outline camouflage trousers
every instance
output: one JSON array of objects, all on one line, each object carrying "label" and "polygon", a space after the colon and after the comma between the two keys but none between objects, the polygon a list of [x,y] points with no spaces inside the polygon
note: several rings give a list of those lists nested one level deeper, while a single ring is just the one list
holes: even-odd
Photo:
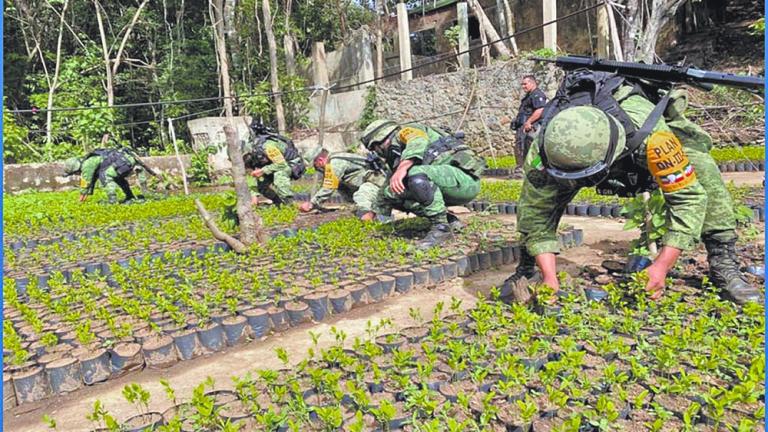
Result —
[{"label": "camouflage trousers", "polygon": [[263,196],[271,200],[275,204],[279,204],[291,202],[293,199],[293,192],[291,188],[291,181],[290,177],[291,173],[291,169],[289,166],[288,168],[278,171],[272,174],[262,176],[258,179],[257,186],[258,192]]},{"label": "camouflage trousers", "polygon": [[365,182],[358,187],[357,190],[347,189],[339,189],[340,195],[344,197],[344,199],[355,204],[356,209],[356,213],[360,215],[369,212],[373,211],[375,203],[381,187],[378,185],[371,182]]},{"label": "camouflage trousers", "polygon": [[682,118],[667,122],[668,125],[681,141],[687,156],[696,173],[697,179],[707,193],[707,206],[702,231],[702,236],[707,236],[713,239],[725,242],[736,239],[736,221],[732,199],[722,178],[716,162],[710,154],[712,147],[711,141],[701,127],[687,119]]},{"label": "camouflage trousers", "polygon": [[[476,179],[455,166],[447,165],[419,165],[409,168],[408,175],[404,181],[406,188],[404,194],[396,195],[388,184],[380,192],[375,208],[376,212],[387,216],[391,215],[392,209],[410,212],[416,215],[428,218],[434,223],[447,223],[447,206],[463,205],[473,200],[478,194],[480,190],[480,180]],[[414,194],[408,190],[408,178],[420,174],[424,174],[434,187],[434,194],[430,202],[420,202],[416,200]]]},{"label": "camouflage trousers", "polygon": [[[104,173],[104,175],[101,181],[102,185],[105,189],[109,202],[113,203],[117,202],[117,188],[121,189],[125,196],[125,200],[135,199],[135,197],[126,176],[119,176],[114,167],[109,167]],[[133,167],[131,173],[137,174],[137,180],[142,194],[147,194],[146,175],[146,170],[139,165]]]}]

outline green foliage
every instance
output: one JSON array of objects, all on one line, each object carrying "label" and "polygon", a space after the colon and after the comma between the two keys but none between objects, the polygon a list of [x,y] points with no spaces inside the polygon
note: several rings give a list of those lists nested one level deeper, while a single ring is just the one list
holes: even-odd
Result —
[{"label": "green foliage", "polygon": [[443,34],[446,39],[452,48],[457,48],[459,44],[459,40],[461,29],[461,27],[457,24],[446,29]]},{"label": "green foliage", "polygon": [[730,147],[716,148],[712,149],[710,153],[717,163],[721,163],[725,162],[750,161],[765,161],[765,146],[742,146],[740,147]]},{"label": "green foliage", "polygon": [[749,26],[750,31],[750,35],[751,34],[755,36],[761,37],[764,35],[765,31],[765,17],[761,17],[761,18],[757,20]]},{"label": "green foliage", "polygon": [[[626,230],[640,228],[641,232],[641,237],[633,243],[634,253],[638,255],[647,255],[650,245],[661,239],[667,231],[666,222],[666,209],[663,194],[657,189],[652,193],[650,198],[647,202],[643,200],[642,196],[635,197],[627,202],[622,209],[621,214],[627,218],[624,228]],[[646,217],[650,218],[650,224],[646,224]]]},{"label": "green foliage", "polygon": [[212,171],[209,162],[209,155],[214,155],[217,151],[217,147],[207,147],[204,149],[194,152],[191,158],[191,165],[188,174],[189,179],[194,186],[205,186],[210,184],[212,180]]},{"label": "green foliage", "polygon": [[16,162],[23,162],[34,156],[34,153],[25,146],[29,133],[28,129],[17,124],[15,116],[8,111],[5,104],[6,98],[4,98],[3,111],[3,148],[4,160],[11,163]]},{"label": "green foliage", "polygon": [[363,130],[371,123],[377,119],[376,113],[375,112],[377,107],[376,92],[376,86],[370,86],[366,92],[365,101],[365,105],[359,121],[358,122],[358,129]]},{"label": "green foliage", "polygon": [[516,160],[515,156],[511,155],[505,155],[507,156],[495,157],[486,157],[486,164],[489,169],[514,169],[516,166]]}]

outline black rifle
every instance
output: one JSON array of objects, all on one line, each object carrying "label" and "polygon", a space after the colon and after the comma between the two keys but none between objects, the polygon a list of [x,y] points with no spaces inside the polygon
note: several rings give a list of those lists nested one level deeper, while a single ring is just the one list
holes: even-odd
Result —
[{"label": "black rifle", "polygon": [[159,174],[156,172],[145,163],[134,149],[129,147],[122,146],[118,149],[134,157],[136,163],[142,167],[151,175],[156,178],[160,178]]},{"label": "black rifle", "polygon": [[554,63],[559,67],[567,71],[584,68],[594,71],[608,72],[627,77],[651,81],[658,83],[686,83],[707,90],[711,90],[713,84],[735,87],[745,89],[763,89],[765,85],[765,78],[758,76],[750,76],[703,70],[681,65],[651,64],[615,61],[585,56],[561,56],[554,59],[534,57],[535,61]]}]

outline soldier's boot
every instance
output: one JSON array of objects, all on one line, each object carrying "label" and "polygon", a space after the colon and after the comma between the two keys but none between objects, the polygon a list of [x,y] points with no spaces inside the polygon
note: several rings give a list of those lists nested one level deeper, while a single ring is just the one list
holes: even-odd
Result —
[{"label": "soldier's boot", "polygon": [[458,217],[450,213],[447,213],[447,217],[448,223],[453,231],[456,232],[460,231],[464,228],[464,224],[460,221]]},{"label": "soldier's boot", "polygon": [[272,201],[273,205],[280,206],[284,204],[284,200],[283,200],[270,188],[264,188],[259,190],[262,196]]},{"label": "soldier's boot", "polygon": [[709,271],[709,276],[710,280],[720,291],[721,297],[740,305],[750,302],[763,302],[763,296],[760,290],[750,285],[744,278],[739,269],[739,265],[735,249],[736,240],[724,241],[705,236],[703,239],[708,253]]},{"label": "soldier's boot", "polygon": [[441,244],[453,237],[453,235],[450,224],[444,223],[433,223],[431,229],[424,238],[417,245],[418,248],[423,249],[427,249]]},{"label": "soldier's boot", "polygon": [[535,258],[528,253],[526,248],[522,246],[520,261],[515,272],[504,281],[501,288],[501,300],[508,303],[516,302],[521,303],[527,303],[532,299],[532,294],[529,288],[530,284],[540,283],[542,279],[535,262]]}]

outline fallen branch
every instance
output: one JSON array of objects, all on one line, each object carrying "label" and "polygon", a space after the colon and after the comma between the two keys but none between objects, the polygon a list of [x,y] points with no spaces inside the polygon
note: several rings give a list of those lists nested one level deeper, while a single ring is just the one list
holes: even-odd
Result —
[{"label": "fallen branch", "polygon": [[216,239],[224,242],[232,248],[236,253],[241,254],[245,253],[247,251],[247,247],[237,239],[222,231],[220,229],[215,222],[210,214],[199,199],[195,199],[194,202],[197,209],[207,227]]}]

